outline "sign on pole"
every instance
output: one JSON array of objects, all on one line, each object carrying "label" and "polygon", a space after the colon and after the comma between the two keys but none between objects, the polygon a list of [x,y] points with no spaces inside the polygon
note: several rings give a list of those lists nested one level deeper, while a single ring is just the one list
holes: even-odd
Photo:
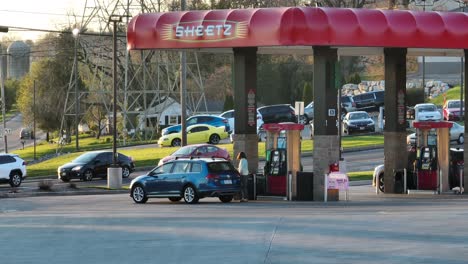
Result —
[{"label": "sign on pole", "polygon": [[297,116],[304,115],[304,102],[302,101],[296,101],[295,104],[295,113]]}]

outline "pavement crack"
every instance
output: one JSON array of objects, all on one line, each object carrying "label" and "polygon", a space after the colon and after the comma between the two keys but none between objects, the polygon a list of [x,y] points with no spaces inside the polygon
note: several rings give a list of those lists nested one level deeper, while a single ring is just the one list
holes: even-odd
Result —
[{"label": "pavement crack", "polygon": [[265,258],[263,263],[267,263],[268,258],[270,253],[273,241],[275,238],[277,231],[277,230],[279,226],[282,221],[283,217],[280,217],[276,224],[274,228],[273,233],[270,240],[268,249],[266,253]]}]

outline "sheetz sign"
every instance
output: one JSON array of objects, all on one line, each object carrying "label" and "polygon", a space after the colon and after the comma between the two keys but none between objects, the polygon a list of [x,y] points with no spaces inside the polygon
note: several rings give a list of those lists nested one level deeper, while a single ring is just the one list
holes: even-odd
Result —
[{"label": "sheetz sign", "polygon": [[185,42],[214,42],[230,40],[242,38],[246,38],[247,34],[247,22],[222,21],[212,20],[184,22],[174,24],[165,24],[163,32],[163,40]]}]

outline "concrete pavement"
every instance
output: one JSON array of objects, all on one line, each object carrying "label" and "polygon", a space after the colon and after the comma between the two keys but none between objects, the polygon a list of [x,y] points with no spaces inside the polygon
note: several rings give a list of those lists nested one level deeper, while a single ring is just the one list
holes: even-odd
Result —
[{"label": "concrete pavement", "polygon": [[200,200],[200,204],[171,203],[166,199],[150,199],[146,205],[134,204],[128,194],[48,197],[33,197],[13,199],[3,199],[0,205],[0,236],[3,242],[0,251],[3,263],[48,263],[97,263],[101,264],[136,263],[295,263],[455,263],[467,263],[468,257],[466,218],[468,196],[425,196],[411,197],[400,195],[375,195],[370,186],[351,187],[350,201],[330,202],[306,202],[260,201],[224,204],[213,198]]}]

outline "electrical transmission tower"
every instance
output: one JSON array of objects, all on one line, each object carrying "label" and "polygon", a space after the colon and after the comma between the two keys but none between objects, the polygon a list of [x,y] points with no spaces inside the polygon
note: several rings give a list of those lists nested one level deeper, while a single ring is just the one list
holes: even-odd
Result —
[{"label": "electrical transmission tower", "polygon": [[[74,24],[81,30],[78,40],[78,67],[74,67],[74,71],[78,70],[80,77],[85,85],[79,89],[79,96],[75,97],[74,88],[78,81],[74,77],[75,72],[71,73],[64,111],[62,125],[70,124],[77,114],[82,124],[85,117],[94,121],[104,133],[110,133],[109,129],[114,129],[102,123],[111,123],[112,101],[112,26],[108,19],[112,15],[123,16],[123,22],[119,25],[117,61],[118,69],[118,109],[117,109],[119,139],[125,144],[129,139],[150,140],[155,139],[160,124],[168,124],[161,115],[171,104],[180,102],[180,61],[178,52],[170,51],[153,51],[145,50],[128,52],[126,48],[126,28],[130,18],[140,13],[161,12],[169,11],[172,1],[157,0],[153,1],[121,0],[90,0],[86,2],[81,16],[75,16]],[[187,80],[188,86],[186,100],[189,113],[207,112],[207,107],[203,81],[200,71],[197,53],[193,52],[187,54]],[[80,113],[76,112],[76,103],[80,104]],[[179,123],[179,118],[169,120]]]}]

